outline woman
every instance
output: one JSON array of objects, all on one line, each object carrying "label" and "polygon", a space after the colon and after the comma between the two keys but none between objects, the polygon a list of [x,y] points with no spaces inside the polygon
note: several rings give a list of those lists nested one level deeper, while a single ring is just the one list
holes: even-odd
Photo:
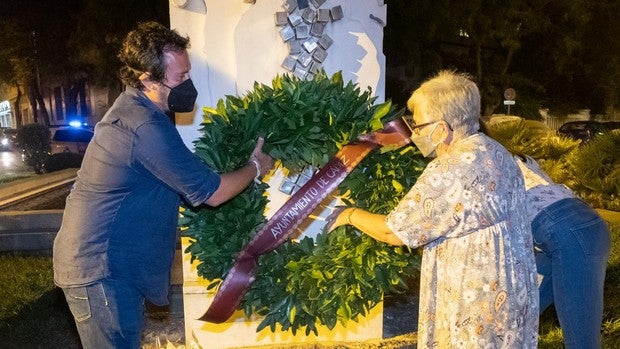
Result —
[{"label": "woman", "polygon": [[412,95],[407,106],[413,114],[412,140],[424,156],[437,156],[426,168],[410,191],[387,216],[370,213],[358,208],[349,208],[335,212],[331,229],[348,223],[378,240],[395,245],[423,246],[418,333],[418,347],[532,348],[537,346],[538,320],[538,297],[536,285],[536,273],[531,234],[525,211],[525,193],[523,179],[513,158],[501,145],[478,131],[479,126],[480,96],[477,86],[466,75],[443,71],[420,86]]},{"label": "woman", "polygon": [[563,332],[564,344],[567,349],[574,348],[585,349],[601,347],[601,328],[603,312],[603,296],[606,267],[610,251],[610,236],[609,227],[599,214],[586,203],[575,196],[570,189],[563,185],[554,183],[539,167],[535,160],[529,157],[516,159],[525,179],[527,216],[531,224],[534,243],[537,250],[536,261],[538,272],[542,277],[539,287],[540,313],[553,303]]}]

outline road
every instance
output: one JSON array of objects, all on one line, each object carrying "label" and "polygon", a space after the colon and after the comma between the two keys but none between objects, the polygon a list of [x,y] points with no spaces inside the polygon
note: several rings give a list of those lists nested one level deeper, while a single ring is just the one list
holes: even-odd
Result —
[{"label": "road", "polygon": [[7,150],[0,151],[0,176],[8,174],[25,173],[33,173],[33,169],[22,162],[21,157],[21,152],[17,149],[7,151]]},{"label": "road", "polygon": [[[53,209],[64,209],[65,199],[69,192],[71,183],[69,183],[57,189],[30,197],[26,200],[5,206],[0,207],[0,211],[27,211]],[[24,164],[21,158],[21,151],[18,149],[0,151],[0,179],[4,178],[25,177],[35,176],[33,168]]]}]

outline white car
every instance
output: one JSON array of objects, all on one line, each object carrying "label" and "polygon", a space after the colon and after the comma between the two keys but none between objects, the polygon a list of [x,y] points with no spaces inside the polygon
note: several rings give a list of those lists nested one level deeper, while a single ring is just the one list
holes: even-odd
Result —
[{"label": "white car", "polygon": [[69,127],[63,127],[51,130],[51,136],[50,140],[51,152],[52,154],[65,153],[74,153],[84,155],[87,147],[94,134],[92,130],[85,128],[67,126]]}]

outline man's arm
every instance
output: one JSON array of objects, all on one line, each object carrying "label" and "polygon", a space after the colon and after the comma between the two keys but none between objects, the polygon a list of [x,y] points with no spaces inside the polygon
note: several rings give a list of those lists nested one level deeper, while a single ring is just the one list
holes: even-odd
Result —
[{"label": "man's arm", "polygon": [[264,139],[260,137],[248,163],[240,169],[220,175],[220,184],[217,190],[207,199],[206,204],[213,206],[217,206],[225,202],[234,197],[244,190],[255,178],[259,178],[269,173],[273,165],[273,160],[269,155],[262,152],[262,147],[264,143]]}]

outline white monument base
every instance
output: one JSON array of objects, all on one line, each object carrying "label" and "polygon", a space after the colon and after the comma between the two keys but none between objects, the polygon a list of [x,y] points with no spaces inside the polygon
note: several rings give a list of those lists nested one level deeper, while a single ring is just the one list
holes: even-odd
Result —
[{"label": "white monument base", "polygon": [[[236,311],[226,323],[217,324],[196,320],[203,315],[211,303],[215,295],[213,290],[207,291],[208,281],[201,278],[196,274],[196,264],[190,263],[190,254],[183,254],[183,293],[186,348],[237,348],[266,345],[276,345],[327,342],[355,342],[382,338],[383,314],[383,303],[379,304],[370,311],[366,317],[360,317],[358,322],[351,321],[347,324],[346,328],[339,323],[331,330],[324,326],[317,324],[318,334],[305,335],[305,328],[297,331],[296,336],[290,331],[277,330],[274,334],[268,327],[256,333],[256,328],[263,319],[257,316],[247,319],[242,311]],[[189,238],[182,238],[182,249],[185,250],[189,244]]]}]

